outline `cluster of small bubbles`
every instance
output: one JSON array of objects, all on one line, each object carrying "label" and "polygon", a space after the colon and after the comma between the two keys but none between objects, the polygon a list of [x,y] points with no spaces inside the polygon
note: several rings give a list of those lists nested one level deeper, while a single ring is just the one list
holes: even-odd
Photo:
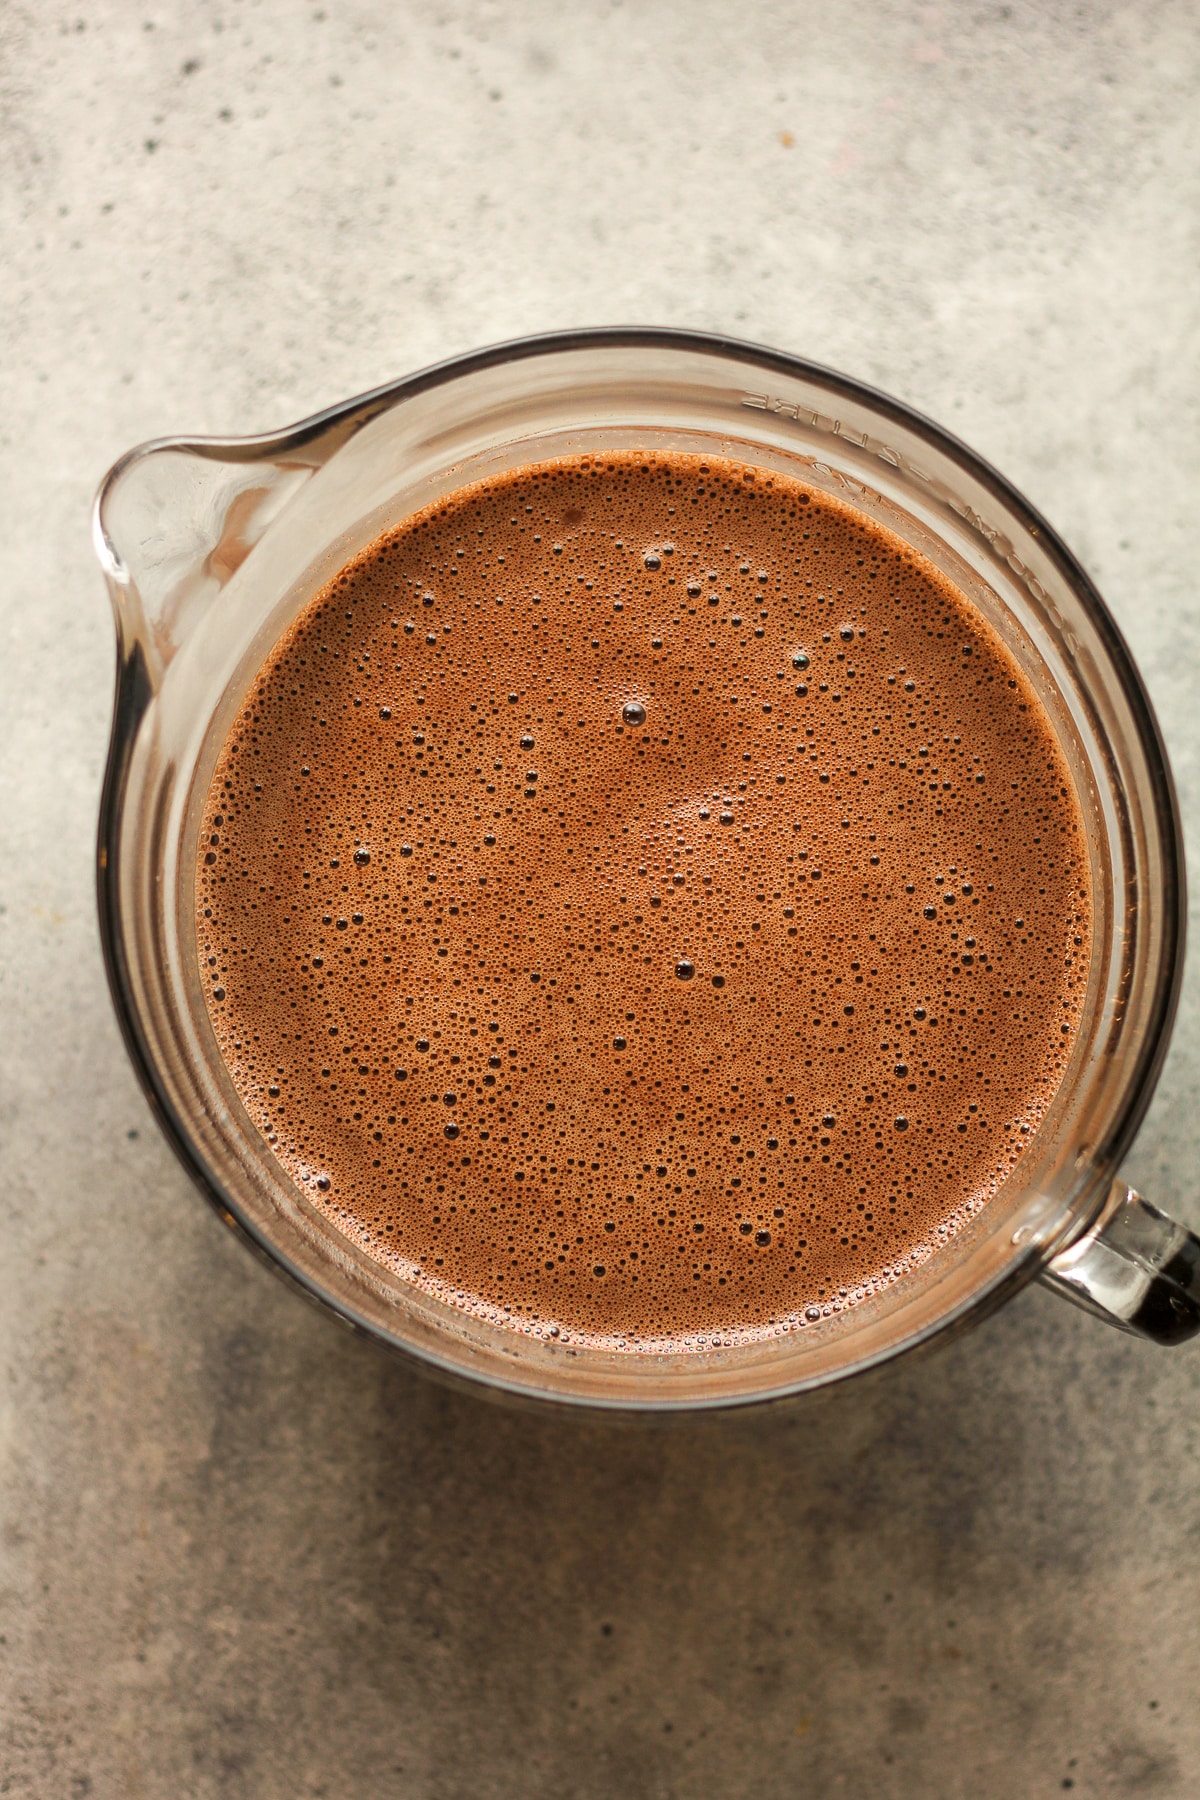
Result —
[{"label": "cluster of small bubbles", "polygon": [[720,458],[623,452],[538,464],[460,490],[376,541],[314,597],[253,679],[217,763],[196,848],[196,946],[211,1021],[235,1085],[272,1154],[333,1227],[402,1279],[491,1321],[565,1342],[679,1351],[803,1331],[890,1290],[949,1243],[1013,1173],[1064,1077],[1085,1011],[1092,937],[1090,873],[1078,801],[1041,702],[989,625],[932,565],[849,506],[793,479]]}]

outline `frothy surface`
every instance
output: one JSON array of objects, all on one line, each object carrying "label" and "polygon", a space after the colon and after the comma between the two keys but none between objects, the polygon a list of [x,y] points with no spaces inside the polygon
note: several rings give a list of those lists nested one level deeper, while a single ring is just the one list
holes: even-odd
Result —
[{"label": "frothy surface", "polygon": [[408,1279],[483,1317],[579,1341],[676,1347],[770,1335],[868,1294],[935,1250],[1007,1179],[1058,1088],[1080,1020],[1092,934],[1084,828],[1061,750],[1031,688],[984,618],[943,575],[861,514],[782,477],[720,459],[633,454],[544,463],[465,489],[376,542],[310,603],[258,674],[216,765],[198,850],[197,933],[211,1022],[240,1097],[282,1166],[347,1237]]}]

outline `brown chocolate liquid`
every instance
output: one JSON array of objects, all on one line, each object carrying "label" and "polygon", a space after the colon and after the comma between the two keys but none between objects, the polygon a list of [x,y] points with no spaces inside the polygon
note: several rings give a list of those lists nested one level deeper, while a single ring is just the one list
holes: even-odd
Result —
[{"label": "brown chocolate liquid", "polygon": [[624,453],[536,465],[464,489],[375,542],[311,602],[262,667],[220,753],[204,812],[196,881],[198,952],[214,1031],[239,1094],[281,1165],[347,1237],[407,1279],[482,1317],[579,1341],[672,1348],[766,1337],[864,1297],[937,1250],[1008,1178],[1059,1086],[1079,1023],[1091,947],[1090,878],[1081,816],[1061,749],[1030,685],[985,619],[941,573],[860,513],[781,476],[715,458]]}]

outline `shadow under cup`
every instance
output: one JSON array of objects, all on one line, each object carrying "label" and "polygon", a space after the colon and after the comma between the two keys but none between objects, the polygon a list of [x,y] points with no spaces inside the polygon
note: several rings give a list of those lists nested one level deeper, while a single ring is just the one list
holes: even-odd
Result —
[{"label": "shadow under cup", "polygon": [[[119,639],[116,711],[99,835],[101,922],[117,1010],[140,1077],[177,1152],[223,1216],[305,1290],[347,1320],[444,1371],[533,1397],[612,1407],[661,1410],[746,1403],[811,1387],[876,1363],[984,1309],[1032,1278],[1097,1215],[1154,1087],[1174,1010],[1181,962],[1182,860],[1175,799],[1155,721],[1129,653],[1097,593],[1063,544],[1012,488],[955,440],[897,403],[814,365],[733,342],[674,332],[608,331],[525,340],[443,364],[267,438],[159,441],[132,452],[109,473],[96,506],[97,547],[113,594]],[[937,564],[982,611],[1019,661],[1046,708],[1071,769],[1091,857],[1096,927],[1087,995],[1072,1059],[1058,1095],[1010,1181],[942,1250],[867,1296],[773,1340],[661,1355],[593,1350],[487,1324],[416,1289],[352,1246],[285,1175],[241,1105],[209,1025],[195,951],[193,878],[200,810],[229,725],[269,650],[323,584],[383,531],[463,485],[540,459],[635,448],[719,454],[784,472],[850,503]]]}]

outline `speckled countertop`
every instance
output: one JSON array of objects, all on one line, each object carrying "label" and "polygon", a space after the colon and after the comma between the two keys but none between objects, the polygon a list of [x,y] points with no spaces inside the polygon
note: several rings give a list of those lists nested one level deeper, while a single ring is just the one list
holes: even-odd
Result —
[{"label": "speckled countertop", "polygon": [[[110,1017],[92,906],[92,836],[111,694],[112,628],[88,540],[89,497],[111,459],[147,435],[264,430],[447,353],[552,325],[655,321],[727,330],[854,371],[947,423],[1016,480],[1058,526],[1099,582],[1141,663],[1173,757],[1192,854],[1200,844],[1200,283],[1200,19],[1186,0],[722,5],[713,0],[478,0],[77,0],[0,9],[0,335],[4,346],[0,842],[0,1333],[0,1795],[166,1800],[499,1800],[790,1800],[795,1794],[950,1800],[1200,1793],[1200,1351],[1155,1352],[1032,1290],[958,1344],[778,1413],[659,1430],[527,1415],[441,1389],[301,1304],[244,1254],[191,1191],[148,1117]],[[1127,1171],[1151,1197],[1200,1226],[1200,959],[1191,959],[1171,1059]]]}]

